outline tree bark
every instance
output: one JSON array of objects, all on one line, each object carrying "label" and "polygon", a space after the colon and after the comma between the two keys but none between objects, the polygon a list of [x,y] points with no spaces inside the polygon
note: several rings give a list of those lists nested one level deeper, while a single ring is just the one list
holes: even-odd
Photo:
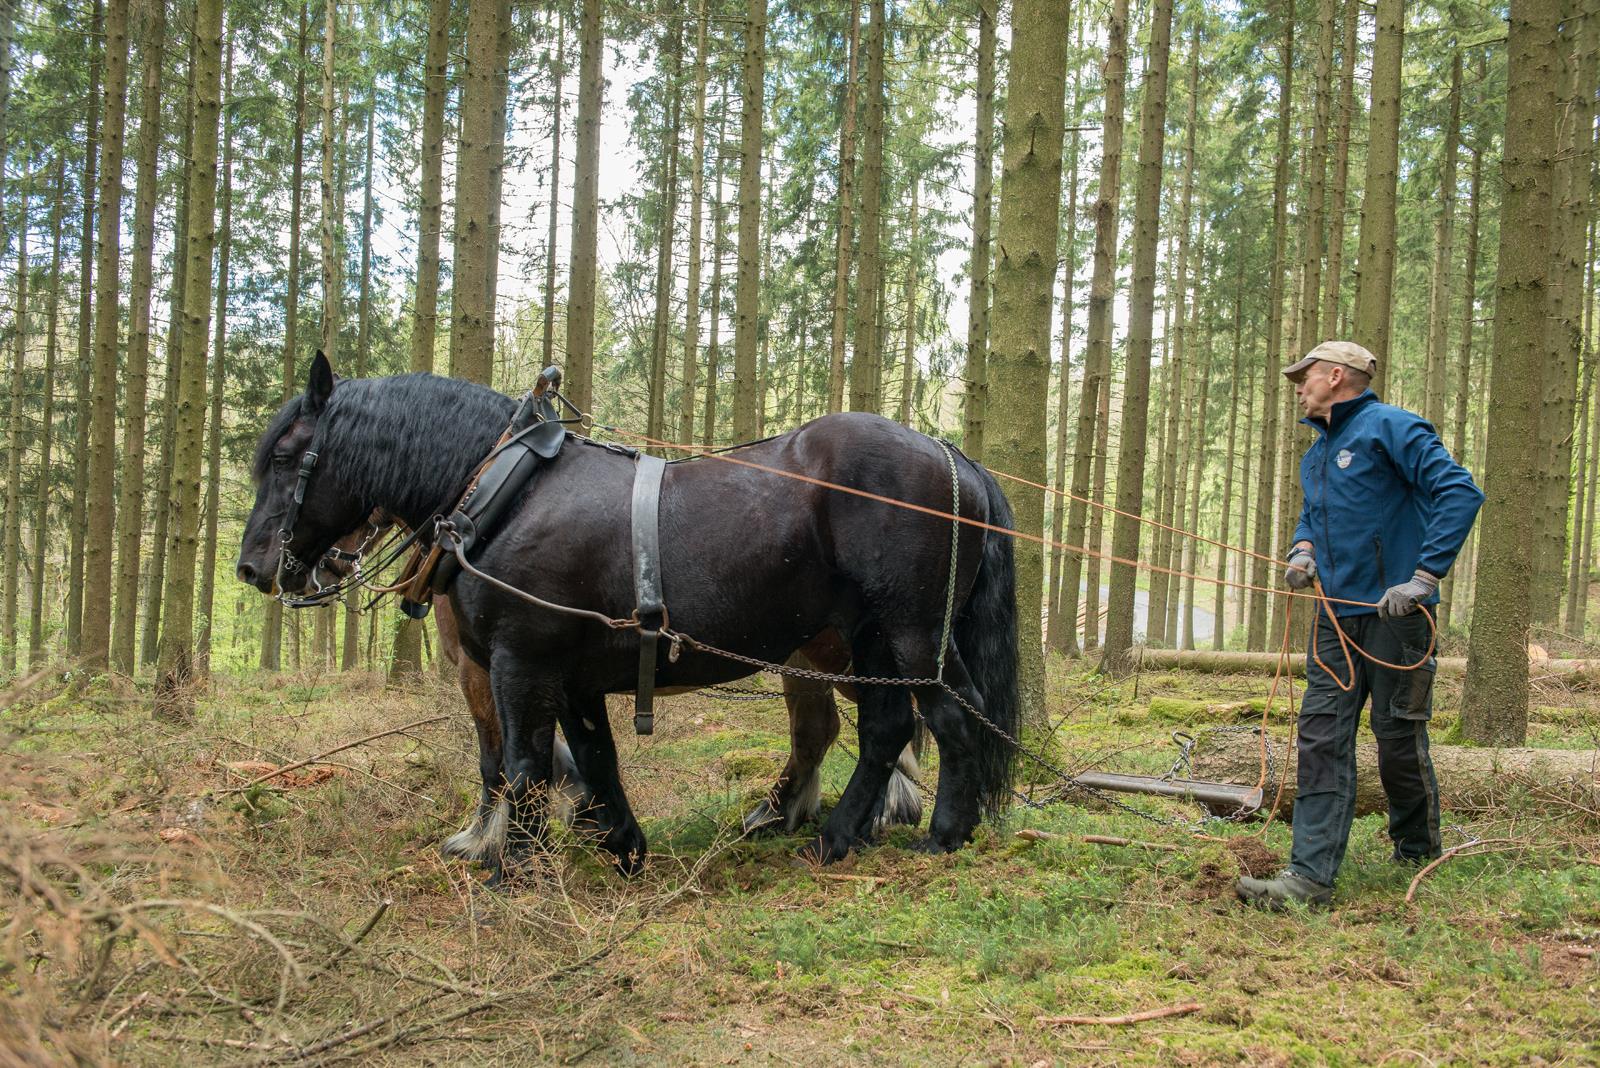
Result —
[{"label": "tree bark", "polygon": [[[282,399],[285,403],[296,393],[299,382],[297,371],[302,236],[301,232],[306,98],[306,56],[308,44],[308,2],[302,0],[299,15],[295,85],[294,124],[288,244],[288,262],[285,302],[285,326],[281,373]],[[268,603],[264,619],[260,666],[270,672],[280,668],[283,621],[283,605],[274,599]],[[428,241],[428,229],[424,225],[419,245]],[[433,331],[434,317],[430,315],[426,319],[428,331]],[[431,366],[432,341],[430,337],[427,349]],[[434,245],[437,250],[437,227],[433,232]],[[419,294],[419,322],[422,314]],[[419,280],[423,266],[419,261]]]},{"label": "tree bark", "polygon": [[665,130],[659,192],[661,211],[657,235],[657,256],[646,434],[659,441],[666,438],[665,405],[672,291],[675,287],[674,248],[677,232],[679,148],[681,128],[681,91],[682,43],[681,22],[673,20],[671,30],[663,33],[662,71],[666,94],[661,103],[669,115]]},{"label": "tree bark", "polygon": [[1377,0],[1366,177],[1364,182],[1359,246],[1358,275],[1354,322],[1355,340],[1378,356],[1378,368],[1372,387],[1382,396],[1388,368],[1395,355],[1390,346],[1392,299],[1396,241],[1396,195],[1399,155],[1398,145],[1404,25],[1404,0]]},{"label": "tree bark", "polygon": [[[1077,263],[1077,227],[1080,132],[1075,128],[1071,132],[1067,184],[1066,233],[1064,259],[1065,277],[1062,304],[1062,351],[1059,363],[1057,424],[1053,486],[1059,491],[1067,487],[1068,426],[1072,422],[1069,406],[1071,387],[1071,361]],[[1066,514],[1077,502],[1057,494],[1052,505],[1052,545],[1049,575],[1054,588],[1046,591],[1048,602],[1046,645],[1070,657],[1079,655],[1076,622],[1081,555],[1062,551]],[[1081,122],[1081,62],[1074,61],[1071,118],[1074,128]],[[1079,451],[1092,440],[1092,429],[1084,434],[1081,405],[1094,403],[1085,385],[1077,422]],[[1077,25],[1078,46],[1081,51],[1083,18],[1080,10]],[[1086,358],[1083,378],[1089,377]]]},{"label": "tree bark", "polygon": [[1538,401],[1542,391],[1544,324],[1548,309],[1552,239],[1552,157],[1555,146],[1558,89],[1550,73],[1559,66],[1556,43],[1559,12],[1556,0],[1516,0],[1510,14],[1507,116],[1502,166],[1503,196],[1485,485],[1487,499],[1480,525],[1481,550],[1461,723],[1466,738],[1480,744],[1519,744],[1525,739],[1528,710],[1527,635],[1531,619],[1532,539],[1535,490],[1527,476],[1538,425]]},{"label": "tree bark", "polygon": [[844,409],[845,360],[850,271],[852,258],[854,190],[856,162],[856,121],[858,86],[858,60],[860,0],[851,0],[847,40],[847,78],[845,83],[841,119],[837,212],[828,387],[828,412],[838,412]]},{"label": "tree bark", "polygon": [[1562,82],[1556,133],[1558,147],[1553,166],[1553,255],[1546,334],[1545,375],[1539,429],[1542,452],[1536,467],[1542,482],[1542,499],[1535,537],[1541,547],[1534,558],[1533,622],[1551,628],[1558,626],[1569,533],[1573,425],[1583,335],[1581,324],[1590,191],[1588,167],[1593,145],[1593,99],[1596,89],[1596,61],[1600,54],[1600,17],[1579,0],[1564,0],[1558,47]]},{"label": "tree bark", "polygon": [[[1458,343],[1451,453],[1460,463],[1466,459],[1466,441],[1475,321],[1482,169],[1484,153],[1481,144],[1474,148],[1470,174],[1467,237],[1461,335]],[[1438,619],[1440,630],[1448,626],[1456,605],[1460,568],[1454,567],[1442,583]]]},{"label": "tree bark", "polygon": [[920,176],[912,176],[908,249],[904,287],[905,304],[904,323],[904,356],[901,372],[901,390],[899,421],[911,428],[911,407],[914,378],[916,339],[916,294],[918,282],[918,224]]},{"label": "tree bark", "polygon": [[850,366],[850,410],[876,412],[879,406],[877,385],[881,353],[878,343],[879,294],[881,279],[881,207],[885,130],[885,71],[886,29],[884,0],[869,0],[869,27],[866,42],[867,61],[865,122],[861,190],[861,222],[856,281],[856,316],[854,349]]},{"label": "tree bark", "polygon": [[685,446],[694,442],[694,426],[697,402],[696,391],[701,323],[702,243],[705,164],[705,133],[708,72],[706,0],[699,0],[696,27],[695,94],[692,140],[689,236],[682,383],[677,441]]},{"label": "tree bark", "polygon": [[128,32],[129,0],[110,0],[105,19],[105,85],[97,216],[97,283],[95,288],[94,341],[89,437],[83,620],[81,655],[84,666],[91,671],[103,669],[109,664],[113,575],[116,453],[115,442],[117,373],[120,315],[120,257],[122,178],[129,45]]},{"label": "tree bark", "polygon": [[565,58],[565,7],[561,6],[556,12],[556,56],[552,71],[553,78],[551,115],[552,127],[550,143],[551,164],[547,229],[542,344],[542,364],[547,367],[554,364],[554,322],[556,295],[556,250],[559,214]]},{"label": "tree bark", "polygon": [[[993,297],[994,309],[988,363],[990,400],[1009,417],[985,427],[985,453],[994,467],[1043,485],[1047,476],[1045,450],[1053,294],[1057,259],[1064,134],[1064,97],[1070,3],[1066,0],[1016,0],[1013,7],[1013,35],[1002,138],[1002,175]],[[1042,630],[1043,555],[1039,544],[1018,538],[1015,542],[1019,631],[1019,678],[1024,722],[1040,724],[1045,718]],[[1039,537],[1044,534],[1042,490],[1012,485],[1006,489],[1015,513],[1017,531]]]},{"label": "tree bark", "polygon": [[600,125],[604,89],[602,20],[602,0],[581,0],[580,37],[581,41],[580,72],[574,176],[574,192],[567,306],[566,394],[579,409],[587,412],[593,405],[593,387],[598,240],[598,194]]},{"label": "tree bark", "polygon": [[[1229,404],[1227,439],[1225,456],[1219,540],[1224,545],[1230,544],[1234,491],[1234,467],[1236,456],[1237,432],[1240,413],[1238,403]],[[1228,559],[1231,553],[1226,549],[1220,549],[1217,555],[1216,581],[1213,605],[1214,617],[1212,649],[1221,651],[1227,636],[1226,611],[1226,595],[1229,576]],[[1237,259],[1233,309],[1233,329],[1230,381],[1236,390],[1241,382],[1243,297],[1244,287],[1244,258],[1240,255]],[[1244,541],[1244,521],[1245,509],[1241,501],[1240,542]],[[1247,406],[1251,393],[1251,383],[1244,381]],[[1244,452],[1248,457],[1248,444]],[[1248,478],[1240,481],[1247,484]]]},{"label": "tree bark", "polygon": [[[980,462],[983,458],[988,384],[987,371],[987,351],[989,339],[990,274],[992,269],[991,230],[993,208],[993,171],[996,32],[995,19],[988,6],[991,0],[976,0],[979,28],[976,82],[976,117],[972,239],[969,268],[968,325],[966,353],[963,447],[967,454]],[[1069,195],[1075,196],[1075,184]]]},{"label": "tree bark", "polygon": [[[1278,417],[1279,439],[1276,449],[1276,557],[1285,557],[1301,505],[1301,491],[1298,476],[1298,409],[1292,387],[1279,383],[1281,362],[1290,362],[1284,346],[1285,322],[1283,305],[1288,257],[1287,182],[1292,151],[1291,139],[1294,57],[1294,0],[1286,0],[1281,56],[1278,170],[1275,176],[1273,260],[1269,286],[1267,368],[1273,396],[1282,396]],[[1294,625],[1284,617],[1294,609],[1294,598],[1272,597],[1270,623],[1264,638],[1269,645],[1280,640],[1287,623],[1292,633]],[[1287,318],[1292,325],[1297,315],[1292,306]],[[1288,290],[1293,306],[1296,291],[1291,283]]]},{"label": "tree bark", "polygon": [[[377,109],[377,96],[375,88],[369,91],[366,121],[363,192],[362,237],[357,313],[358,322],[355,367],[356,378],[366,378],[369,369],[371,277],[372,251],[374,150],[375,146],[375,116]],[[341,653],[341,671],[353,671],[360,665],[360,617],[358,601],[360,590],[345,596],[344,632]],[[217,354],[223,353],[220,341],[221,332],[219,323]],[[228,192],[227,175],[225,171],[224,195]],[[227,255],[227,244],[223,245],[223,257]]]},{"label": "tree bark", "polygon": [[28,188],[19,182],[17,192],[19,224],[17,232],[17,267],[11,368],[9,378],[9,415],[7,437],[6,509],[3,527],[3,588],[0,592],[0,671],[9,677],[15,673],[18,657],[18,610],[21,567],[22,455],[24,450],[23,413],[25,394],[25,367],[28,337],[27,308],[28,286]]},{"label": "tree bark", "polygon": [[1435,220],[1434,241],[1434,258],[1430,288],[1423,416],[1436,427],[1444,426],[1446,368],[1454,249],[1455,208],[1461,100],[1462,56],[1457,49],[1452,57],[1447,119],[1441,151],[1439,212]]},{"label": "tree bark", "polygon": [[1143,480],[1146,454],[1155,287],[1166,118],[1168,61],[1173,0],[1152,0],[1149,46],[1140,122],[1140,152],[1134,223],[1133,269],[1129,300],[1129,318],[1119,452],[1117,504],[1119,511],[1113,522],[1111,583],[1107,603],[1107,625],[1102,670],[1114,675],[1124,675],[1132,666],[1136,571],[1132,564],[1116,563],[1115,559],[1134,560],[1140,556],[1140,516],[1143,510]]},{"label": "tree bark", "polygon": [[[100,93],[102,49],[89,47],[84,159],[80,195],[82,214],[80,237],[80,273],[77,360],[75,391],[74,483],[70,519],[70,542],[67,584],[67,651],[75,657],[81,653],[84,593],[91,388],[93,297],[96,219],[95,206],[102,98]],[[103,37],[103,0],[93,0],[90,39],[98,42]]]},{"label": "tree bark", "polygon": [[723,94],[717,134],[717,147],[713,154],[716,177],[713,211],[712,272],[710,322],[710,336],[708,345],[704,410],[702,422],[702,443],[707,446],[715,444],[717,413],[717,398],[719,373],[723,251],[724,242],[723,181],[722,157],[725,140],[728,100],[726,90]]},{"label": "tree bark", "polygon": [[757,377],[757,354],[759,315],[761,200],[766,28],[767,11],[766,0],[748,0],[744,30],[745,35],[741,98],[741,156],[739,190],[739,217],[735,295],[735,331],[733,436],[740,442],[758,437],[760,392]]},{"label": "tree bark", "polygon": [[442,172],[445,106],[449,88],[447,72],[451,0],[431,0],[424,65],[424,101],[422,127],[420,202],[418,224],[418,256],[410,365],[412,371],[433,371],[436,342],[443,201]]},{"label": "tree bark", "polygon": [[[1198,404],[1192,400],[1194,427],[1189,437],[1192,468],[1188,480],[1189,502],[1187,510],[1187,528],[1198,533],[1204,528],[1200,518],[1201,486],[1208,458],[1208,413],[1214,355],[1209,327],[1202,345],[1203,359],[1196,367],[1196,386],[1191,395],[1198,393]],[[1195,575],[1199,570],[1201,546],[1195,538],[1187,538],[1178,558],[1182,560],[1181,570],[1187,574],[1183,584],[1181,627],[1178,631],[1178,647],[1190,651],[1196,648],[1194,631]],[[1197,292],[1209,292],[1204,269],[1206,252],[1204,222],[1202,217],[1196,260],[1199,265],[1196,276]],[[1192,310],[1191,337],[1197,336],[1202,302],[1196,298]],[[1221,627],[1220,613],[1213,623],[1213,630]],[[1228,508],[1228,499],[1224,497],[1223,511]]]},{"label": "tree bark", "polygon": [[159,195],[157,166],[161,135],[162,67],[166,31],[165,4],[153,4],[140,10],[137,26],[142,79],[134,218],[134,240],[129,293],[129,329],[125,377],[124,430],[117,523],[117,573],[110,662],[119,673],[131,674],[135,668],[141,543],[144,517],[143,500],[155,214]]},{"label": "tree bark", "polygon": [[[1325,193],[1325,183],[1328,161],[1328,127],[1331,120],[1332,64],[1336,23],[1336,0],[1318,0],[1318,41],[1314,72],[1314,112],[1311,151],[1306,163],[1305,216],[1302,243],[1300,311],[1293,353],[1298,356],[1323,340],[1323,322],[1321,315]],[[1337,279],[1330,277],[1329,285],[1337,285]]]},{"label": "tree bark", "polygon": [[46,658],[44,634],[46,548],[49,534],[50,498],[55,486],[53,462],[54,408],[58,348],[57,343],[61,282],[61,253],[65,192],[65,152],[58,150],[52,189],[50,286],[46,304],[46,346],[42,394],[40,475],[35,513],[33,555],[34,580],[30,608],[29,670],[34,670],[42,666]]},{"label": "tree bark", "polygon": [[[196,675],[201,679],[210,677],[210,660],[214,635],[215,577],[218,548],[219,509],[221,489],[222,427],[226,373],[227,313],[232,229],[233,125],[225,110],[220,118],[223,126],[220,207],[220,222],[217,234],[217,263],[214,334],[209,403],[210,413],[206,428],[206,470],[204,516],[204,536],[199,581],[199,629],[196,648]],[[227,46],[222,100],[224,109],[232,98],[234,51],[231,38]]]},{"label": "tree bark", "polygon": [[1337,331],[1341,297],[1351,122],[1355,110],[1354,73],[1360,0],[1345,0],[1337,127],[1332,187],[1329,195],[1327,268],[1320,319],[1323,332],[1330,335]]},{"label": "tree bark", "polygon": [[166,607],[157,672],[156,713],[166,718],[192,717],[194,578],[198,534],[203,411],[205,400],[209,320],[212,291],[212,262],[221,81],[222,0],[200,0],[196,7],[194,133],[189,200],[188,265],[184,306],[184,353],[174,455],[175,520],[172,553],[163,600]]},{"label": "tree bark", "polygon": [[[1088,313],[1084,380],[1080,403],[1072,480],[1073,498],[1069,507],[1065,543],[1085,546],[1089,551],[1083,559],[1087,580],[1084,596],[1084,652],[1098,646],[1100,550],[1102,511],[1098,506],[1090,516],[1086,502],[1093,483],[1095,502],[1104,502],[1104,469],[1108,438],[1112,317],[1115,294],[1127,60],[1128,0],[1113,0],[1107,30],[1099,185],[1095,203],[1095,240]],[[1068,625],[1076,627],[1079,556],[1069,553],[1064,562],[1063,616]]]}]

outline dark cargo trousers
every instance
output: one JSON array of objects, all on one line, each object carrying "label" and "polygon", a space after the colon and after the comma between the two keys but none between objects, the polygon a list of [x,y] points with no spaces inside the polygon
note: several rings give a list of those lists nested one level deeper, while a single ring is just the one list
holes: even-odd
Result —
[{"label": "dark cargo trousers", "polygon": [[[1342,863],[1354,816],[1356,796],[1356,736],[1363,707],[1372,699],[1371,727],[1377,742],[1380,778],[1389,802],[1389,833],[1398,859],[1414,860],[1438,856],[1441,848],[1437,783],[1429,754],[1427,729],[1436,664],[1434,657],[1414,672],[1381,668],[1351,650],[1355,683],[1347,693],[1335,681],[1349,682],[1351,669],[1331,623],[1321,615],[1312,640],[1325,669],[1308,658],[1307,685],[1299,715],[1297,787],[1293,816],[1292,870],[1320,884],[1332,886]],[[1371,613],[1339,620],[1348,638],[1377,658],[1395,664],[1415,664],[1428,648],[1429,624],[1420,612],[1384,620]]]}]

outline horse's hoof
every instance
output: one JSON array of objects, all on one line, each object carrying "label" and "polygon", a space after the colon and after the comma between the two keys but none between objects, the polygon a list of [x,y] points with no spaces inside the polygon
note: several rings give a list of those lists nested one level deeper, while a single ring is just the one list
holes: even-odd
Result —
[{"label": "horse's hoof", "polygon": [[830,864],[843,859],[849,854],[852,845],[846,840],[832,838],[824,833],[799,849],[799,857],[809,862],[821,864]]},{"label": "horse's hoof", "polygon": [[641,873],[645,867],[647,852],[647,845],[645,837],[640,829],[635,825],[625,831],[616,833],[605,844],[604,848],[613,855],[613,861],[623,876],[630,879]]},{"label": "horse's hoof", "polygon": [[769,799],[765,798],[745,816],[742,825],[743,836],[752,837],[770,836],[782,833],[784,817],[772,804]]},{"label": "horse's hoof", "polygon": [[913,851],[934,855],[950,854],[960,848],[960,843],[949,844],[930,834],[909,844],[908,848]]}]

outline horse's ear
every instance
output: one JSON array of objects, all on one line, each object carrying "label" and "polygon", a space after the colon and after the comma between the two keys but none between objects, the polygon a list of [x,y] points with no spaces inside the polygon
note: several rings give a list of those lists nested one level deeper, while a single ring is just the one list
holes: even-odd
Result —
[{"label": "horse's ear", "polygon": [[327,404],[335,385],[335,377],[326,355],[319,349],[316,353],[309,370],[307,385],[302,404],[302,411],[308,414],[314,414],[321,411]]}]

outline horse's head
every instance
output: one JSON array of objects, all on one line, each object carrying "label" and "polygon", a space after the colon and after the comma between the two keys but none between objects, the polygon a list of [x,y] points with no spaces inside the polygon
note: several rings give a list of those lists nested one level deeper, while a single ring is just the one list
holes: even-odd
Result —
[{"label": "horse's head", "polygon": [[236,569],[237,577],[267,593],[299,593],[316,584],[316,573],[329,549],[342,539],[363,530],[372,509],[343,491],[330,457],[325,454],[323,429],[336,383],[329,361],[319,351],[311,365],[305,394],[286,403],[275,416],[257,445],[253,473],[257,488],[256,499],[246,525]]}]

